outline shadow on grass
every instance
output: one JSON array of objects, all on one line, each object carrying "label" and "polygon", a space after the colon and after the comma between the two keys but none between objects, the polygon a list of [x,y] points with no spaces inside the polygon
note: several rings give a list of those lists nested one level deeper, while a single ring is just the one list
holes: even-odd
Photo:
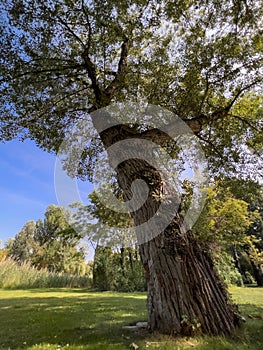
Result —
[{"label": "shadow on grass", "polygon": [[[14,350],[23,349],[33,350],[38,349],[56,349],[61,348],[79,350],[115,349],[120,350],[129,349],[132,342],[138,343],[141,349],[146,349],[146,341],[159,343],[159,336],[144,334],[135,334],[123,330],[122,326],[146,319],[146,306],[145,295],[141,293],[124,294],[104,292],[100,293],[93,293],[89,290],[61,289],[42,290],[14,291],[1,291],[3,297],[0,301],[0,350],[10,349]],[[206,337],[192,345],[188,345],[188,340],[178,343],[173,341],[168,337],[161,338],[161,345],[159,349],[169,350],[194,348],[198,350],[225,350],[246,349],[261,350],[263,342],[263,307],[251,303],[245,304],[240,303],[239,307],[246,320],[241,330],[237,331],[234,340],[219,338]],[[44,344],[39,347],[35,344]]]},{"label": "shadow on grass", "polygon": [[[102,343],[116,345],[116,349],[125,349],[131,343],[123,336],[122,326],[134,322],[144,320],[146,307],[144,299],[126,296],[124,299],[120,295],[116,296],[106,293],[90,293],[85,296],[85,291],[82,290],[82,294],[67,297],[67,292],[59,289],[59,293],[54,290],[46,291],[51,296],[33,297],[33,291],[28,291],[27,296],[19,298],[7,298],[0,300],[0,349],[30,349],[33,345],[42,343],[49,344],[59,344],[60,346],[71,345],[85,345],[85,349],[95,349],[97,343]],[[72,294],[76,291],[71,290]],[[51,292],[58,295],[54,296]]]}]

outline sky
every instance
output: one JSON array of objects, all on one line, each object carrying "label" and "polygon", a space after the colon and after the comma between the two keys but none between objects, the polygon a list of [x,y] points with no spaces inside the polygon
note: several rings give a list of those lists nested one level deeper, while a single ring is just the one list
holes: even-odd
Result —
[{"label": "sky", "polygon": [[[0,143],[0,191],[1,195],[0,206],[0,240],[4,243],[8,238],[13,237],[18,233],[26,222],[30,220],[35,220],[43,218],[47,207],[51,204],[60,205],[61,201],[58,202],[54,180],[56,156],[43,151],[36,146],[32,141],[28,140],[21,142],[17,140],[13,140],[5,143]],[[79,181],[77,185],[83,199],[92,191],[92,185],[89,183],[81,183]]]}]

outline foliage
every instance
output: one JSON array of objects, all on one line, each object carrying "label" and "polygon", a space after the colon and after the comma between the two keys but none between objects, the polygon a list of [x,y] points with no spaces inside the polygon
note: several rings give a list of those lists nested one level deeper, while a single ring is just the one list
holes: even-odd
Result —
[{"label": "foliage", "polygon": [[28,221],[23,227],[20,232],[16,235],[9,249],[9,255],[13,256],[14,260],[17,261],[23,262],[25,261],[29,261],[31,257],[35,255],[37,247],[34,241],[34,235],[36,227],[35,222],[33,221]]},{"label": "foliage", "polygon": [[31,266],[30,262],[24,262],[18,265],[16,262],[9,258],[0,261],[0,288],[13,289],[45,288],[72,287],[90,287],[91,281],[88,276],[81,276],[71,275],[63,273],[51,272],[46,269],[42,269],[40,270],[36,268]]},{"label": "foliage", "polygon": [[[108,246],[119,249],[123,246],[134,246],[136,241],[135,233],[133,229],[127,230],[124,235],[121,229],[132,227],[133,225],[130,213],[120,213],[109,208],[102,203],[100,198],[110,200],[108,196],[107,188],[103,187],[99,193],[95,190],[89,194],[89,205],[85,205],[82,203],[75,203],[71,205],[75,210],[73,216],[74,226],[76,230],[87,237],[89,241],[95,245]],[[121,195],[117,193],[118,199],[122,200]]]},{"label": "foliage", "polygon": [[[259,0],[246,1],[184,0],[163,2],[140,0],[131,2],[126,0],[106,1],[103,5],[99,0],[88,1],[82,0],[72,1],[64,0],[59,2],[34,0],[30,1],[9,0],[1,5],[2,18],[0,32],[2,50],[0,91],[2,100],[0,114],[1,131],[0,139],[7,140],[19,136],[23,139],[29,137],[45,150],[57,151],[65,135],[77,120],[86,119],[89,112],[115,101],[144,101],[168,108],[191,126],[198,125],[199,131],[195,130],[214,164],[214,170],[227,165],[238,171],[236,166],[240,159],[247,160],[247,154],[241,144],[260,152],[262,145],[262,17],[262,7]],[[79,176],[91,175],[95,158],[101,151],[101,143],[96,137],[86,147],[79,169]]]},{"label": "foliage", "polygon": [[69,223],[70,219],[70,213],[63,208],[55,205],[50,205],[46,210],[44,222],[41,219],[36,222],[32,221],[27,222],[19,233],[15,237],[8,249],[8,254],[16,261],[20,263],[29,262],[38,269],[42,268],[46,268],[50,271],[61,272],[80,275],[84,275],[86,267],[85,260],[85,251],[83,247],[79,247],[80,243],[80,238],[71,227]]},{"label": "foliage", "polygon": [[5,259],[8,253],[8,251],[4,249],[0,249],[0,261],[4,259],[4,257]]},{"label": "foliage", "polygon": [[1,248],[1,239],[0,242],[0,261],[4,259],[7,255],[8,254],[8,250],[4,248]]},{"label": "foliage", "polygon": [[[242,278],[245,283],[252,281],[250,276],[254,274],[251,264],[253,262],[262,263],[262,252],[257,248],[258,238],[255,236],[257,224],[260,219],[260,214],[257,207],[251,205],[257,196],[259,187],[256,183],[235,178],[221,178],[221,180],[216,182],[214,186],[207,189],[207,201],[204,210],[194,228],[195,235],[201,240],[209,244],[217,269],[219,273],[227,283],[233,284],[242,285]],[[248,203],[244,199],[249,201]]]},{"label": "foliage", "polygon": [[[57,152],[62,141],[70,130],[74,130],[77,121],[86,120],[90,130],[96,128],[96,117],[90,113],[113,102],[134,101],[159,105],[167,108],[185,121],[201,141],[210,163],[210,170],[217,173],[224,171],[239,172],[241,162],[251,163],[256,172],[261,164],[252,155],[248,161],[248,149],[253,147],[255,154],[262,155],[262,59],[263,55],[262,30],[263,9],[259,1],[199,0],[159,1],[153,0],[117,0],[102,2],[98,0],[63,0],[58,2],[37,0],[7,0],[1,7],[2,12],[0,34],[2,44],[0,93],[2,101],[0,109],[1,140],[9,140],[16,137],[33,139],[37,145],[46,150]],[[102,151],[103,133],[94,138],[94,131],[82,154],[76,175],[91,179],[96,158]],[[140,139],[144,131],[154,136],[150,140],[155,142],[158,132],[147,125],[147,114],[143,121],[139,115],[133,123],[141,125],[135,132]],[[224,223],[220,231],[231,236]],[[247,99],[253,105],[246,114]],[[125,125],[130,134],[135,126]],[[242,204],[236,211],[240,214],[244,208]],[[173,142],[169,137],[168,146]],[[243,219],[244,226],[249,222]],[[231,210],[231,200],[228,204]]]},{"label": "foliage", "polygon": [[234,253],[236,261],[236,264],[241,272],[245,283],[250,283],[254,278],[259,286],[263,286],[263,229],[263,196],[262,187],[259,183],[246,180],[230,178],[223,179],[223,185],[229,186],[232,192],[237,199],[245,200],[248,204],[248,209],[254,216],[256,212],[254,223],[248,227],[244,233],[244,238],[240,244],[234,246]]},{"label": "foliage", "polygon": [[233,257],[230,254],[223,250],[217,249],[216,251],[214,248],[213,252],[213,256],[215,263],[215,265],[219,274],[227,285],[232,285],[243,286],[243,281],[242,276],[238,270],[239,269],[235,268],[234,261]]},{"label": "foliage", "polygon": [[207,188],[207,201],[204,210],[194,228],[195,233],[201,240],[213,243],[214,242],[224,246],[228,246],[234,244],[244,244],[246,237],[245,232],[254,222],[258,217],[258,213],[249,211],[249,204],[241,199],[236,199],[228,188],[226,188],[218,184],[218,186]]},{"label": "foliage", "polygon": [[[101,203],[100,198],[97,192],[93,191],[89,196],[90,204],[86,206],[82,204],[76,203],[73,205],[77,210],[74,215],[74,227],[77,227],[79,231],[84,232],[87,238],[96,246],[93,267],[93,279],[94,287],[99,290],[134,291],[143,291],[146,287],[145,274],[140,260],[138,248],[135,245],[135,237],[132,235],[123,235],[119,229],[131,226],[132,222],[130,214],[118,213],[106,207]],[[100,195],[104,194],[104,199],[107,198],[107,191],[100,193]]]},{"label": "foliage", "polygon": [[59,289],[19,290],[0,290],[0,308],[5,311],[0,314],[0,348],[4,350],[10,349],[45,350],[106,350],[126,350],[131,349],[130,345],[134,343],[138,345],[140,349],[179,350],[186,349],[208,350],[237,349],[244,350],[248,349],[255,350],[261,350],[263,341],[261,329],[263,325],[262,314],[262,289],[252,288],[240,288],[236,287],[229,289],[234,301],[238,303],[246,320],[243,330],[229,339],[223,337],[181,338],[172,339],[168,336],[162,336],[154,334],[132,332],[122,329],[123,325],[133,324],[146,318],[145,307],[146,297],[145,293],[125,293],[107,292],[99,293],[90,292],[85,289]]},{"label": "foliage", "polygon": [[97,246],[95,252],[93,270],[93,286],[99,290],[113,290],[125,292],[142,291],[146,290],[146,286],[145,273],[140,260],[139,255],[137,250],[133,248],[121,248],[120,252],[115,251],[110,247],[103,247]]}]

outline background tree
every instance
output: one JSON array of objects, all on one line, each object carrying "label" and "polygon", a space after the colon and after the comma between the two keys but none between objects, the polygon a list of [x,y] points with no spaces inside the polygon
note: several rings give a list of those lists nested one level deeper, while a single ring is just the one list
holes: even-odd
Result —
[{"label": "background tree", "polygon": [[34,235],[36,226],[34,221],[31,220],[26,223],[21,230],[16,235],[13,241],[11,246],[9,248],[9,255],[16,261],[20,263],[27,262],[25,261],[30,261],[34,256],[36,253],[36,248],[37,244],[34,240]]},{"label": "background tree", "polygon": [[[93,191],[89,196],[90,201],[90,205],[84,205],[80,203],[76,203],[72,206],[78,210],[73,214],[74,226],[78,232],[82,232],[89,241],[95,248],[93,270],[93,280],[94,286],[100,290],[135,291],[143,291],[146,287],[145,274],[140,259],[138,246],[136,244],[136,239],[134,230],[130,230],[130,235],[126,232],[125,236],[120,229],[129,227],[132,221],[131,214],[119,213],[111,209],[106,207],[100,202],[100,198],[97,191]],[[106,191],[101,193],[107,197]]]},{"label": "background tree", "polygon": [[119,251],[115,250],[111,247],[97,246],[95,250],[93,269],[93,286],[99,290],[114,290],[122,292],[145,291],[146,289],[146,282],[145,275],[139,256],[137,249],[131,248],[123,248]]},{"label": "background tree", "polygon": [[69,223],[66,219],[67,211],[61,207],[53,205],[51,205],[46,209],[44,223],[41,219],[36,222],[32,221],[27,222],[22,229],[16,236],[8,248],[8,255],[10,256],[16,261],[20,263],[29,262],[34,266],[38,268],[46,268],[51,271],[82,275],[85,274],[85,256],[86,252],[80,243],[80,237],[77,237],[75,232],[71,227]]},{"label": "background tree", "polygon": [[[255,210],[252,211],[249,203],[241,199],[241,194],[243,191],[240,186],[236,188],[236,184],[242,182],[244,187],[249,185],[244,180],[232,179],[222,179],[207,189],[208,195],[205,207],[194,228],[195,235],[202,241],[206,241],[209,245],[217,267],[220,273],[228,283],[242,284],[241,274],[245,283],[247,276],[247,267],[241,266],[241,261],[240,256],[250,248],[256,255],[256,239],[252,232],[253,228],[260,217],[259,212]],[[248,200],[252,197],[246,191],[243,197]],[[237,190],[241,193],[236,193],[238,198],[234,195]],[[258,258],[261,256],[258,254]]]},{"label": "background tree", "polygon": [[249,204],[248,209],[251,213],[257,212],[258,214],[255,220],[252,225],[250,225],[245,234],[248,239],[242,247],[241,251],[238,252],[240,256],[240,263],[244,270],[247,268],[252,267],[251,272],[253,274],[258,286],[263,286],[263,215],[263,199],[262,186],[256,182],[250,181],[245,181],[241,179],[226,179],[225,184],[229,186],[236,197],[245,200]]},{"label": "background tree", "polygon": [[[2,48],[1,67],[1,139],[8,140],[18,136],[23,139],[29,137],[45,150],[56,152],[65,135],[77,120],[87,118],[87,113],[109,105],[112,101],[144,101],[165,107],[182,118],[203,143],[213,171],[239,171],[240,160],[245,157],[248,147],[253,147],[255,153],[251,155],[250,163],[256,162],[255,155],[260,154],[262,137],[262,102],[261,91],[262,73],[262,8],[259,1],[184,0],[163,2],[138,0],[131,2],[127,0],[99,1],[71,0],[56,2],[35,0],[29,1],[9,0],[0,6],[3,12],[0,32]],[[179,211],[170,224],[159,236],[140,246],[140,254],[147,274],[148,284],[148,309],[149,325],[151,329],[171,334],[182,334],[189,331],[182,321],[186,316],[190,324],[200,323],[202,332],[212,334],[232,333],[233,327],[239,323],[235,310],[228,300],[227,295],[215,271],[209,254],[182,225],[182,218]],[[165,185],[165,178],[146,162],[131,158],[116,168],[116,176],[125,201],[131,198],[131,183],[141,174],[147,174],[144,179],[149,189],[149,195],[145,205],[132,216],[136,226],[148,221],[158,209],[160,197],[164,201],[177,198]],[[173,145],[173,140],[160,130],[148,128],[146,120],[139,120],[137,125],[118,125],[104,131],[86,147],[78,172],[83,177],[92,173],[92,165],[96,155],[118,141],[135,138],[146,139],[168,148]],[[96,129],[98,120],[95,112],[91,117]],[[248,114],[244,106],[248,99],[250,108]],[[151,150],[144,150],[150,156]],[[169,199],[164,195],[169,192]]]}]

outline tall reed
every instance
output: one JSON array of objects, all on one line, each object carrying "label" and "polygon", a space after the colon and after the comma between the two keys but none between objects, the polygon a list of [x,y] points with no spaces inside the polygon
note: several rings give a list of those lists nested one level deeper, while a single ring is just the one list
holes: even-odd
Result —
[{"label": "tall reed", "polygon": [[91,287],[91,279],[87,276],[76,276],[63,273],[51,272],[46,269],[39,270],[32,266],[27,262],[23,263],[20,265],[16,263],[16,262],[9,258],[6,258],[0,261],[0,288],[13,289],[47,288],[70,287],[70,288],[87,287]]}]

